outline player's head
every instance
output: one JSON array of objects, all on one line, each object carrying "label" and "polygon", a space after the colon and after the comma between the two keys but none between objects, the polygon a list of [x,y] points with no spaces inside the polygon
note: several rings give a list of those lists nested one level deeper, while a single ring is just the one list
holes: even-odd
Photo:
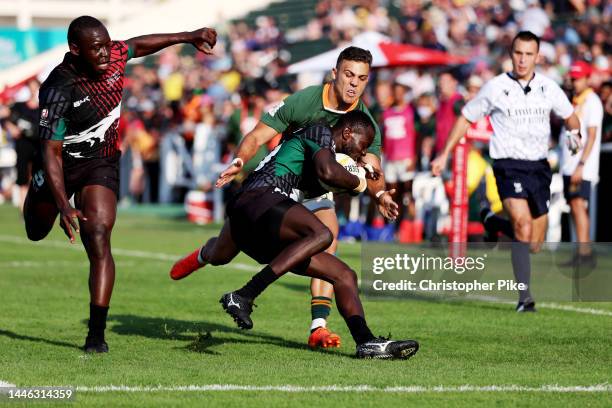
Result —
[{"label": "player's head", "polygon": [[359,161],[366,153],[374,138],[375,132],[374,124],[367,114],[359,110],[354,110],[342,115],[339,120],[333,128],[333,134],[337,152],[346,154],[356,161]]},{"label": "player's head", "polygon": [[529,80],[534,73],[539,51],[540,40],[538,36],[529,31],[521,31],[513,39],[510,51],[514,74],[517,79],[522,79]]},{"label": "player's head", "polygon": [[111,40],[109,34],[105,26],[96,18],[89,16],[82,16],[73,20],[70,24],[68,30],[68,42],[71,54],[77,57],[92,73],[101,74],[109,67]]},{"label": "player's head", "polygon": [[569,76],[571,80],[573,89],[575,93],[580,93],[588,88],[588,79],[592,72],[592,66],[584,61],[575,61],[571,66],[569,72]]},{"label": "player's head", "polygon": [[339,103],[350,106],[361,97],[367,84],[369,77],[369,73],[372,62],[372,56],[369,51],[358,47],[351,46],[343,50],[340,54],[337,60],[336,67],[332,69],[332,74],[334,91]]}]

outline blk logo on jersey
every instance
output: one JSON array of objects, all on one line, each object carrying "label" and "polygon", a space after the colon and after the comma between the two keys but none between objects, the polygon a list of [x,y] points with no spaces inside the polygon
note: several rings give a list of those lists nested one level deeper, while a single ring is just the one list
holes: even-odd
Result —
[{"label": "blk logo on jersey", "polygon": [[86,97],[80,100],[74,102],[73,105],[74,107],[78,107],[82,105],[83,103],[91,101],[89,96],[86,96]]}]

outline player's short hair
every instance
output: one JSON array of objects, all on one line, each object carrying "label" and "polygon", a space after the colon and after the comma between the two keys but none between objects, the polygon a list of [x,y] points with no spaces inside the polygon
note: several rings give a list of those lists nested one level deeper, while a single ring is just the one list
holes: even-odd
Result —
[{"label": "player's short hair", "polygon": [[93,17],[89,16],[80,16],[73,20],[69,23],[67,38],[69,44],[72,43],[76,44],[84,31],[95,28],[104,27],[103,23],[99,20]]},{"label": "player's short hair", "polygon": [[375,133],[375,129],[374,124],[371,118],[364,112],[360,110],[353,110],[342,115],[334,127],[339,127],[343,128],[346,127],[350,128],[355,132],[363,134],[373,138]]},{"label": "player's short hair", "polygon": [[526,41],[535,41],[537,45],[537,49],[539,50],[540,42],[540,38],[536,35],[530,31],[520,31],[520,32],[516,34],[512,41],[510,50],[512,51],[514,48],[515,43],[517,40]]},{"label": "player's short hair", "polygon": [[372,54],[368,50],[353,46],[345,48],[338,57],[336,65],[337,70],[339,68],[342,61],[345,60],[360,62],[365,62],[370,67],[372,63]]}]

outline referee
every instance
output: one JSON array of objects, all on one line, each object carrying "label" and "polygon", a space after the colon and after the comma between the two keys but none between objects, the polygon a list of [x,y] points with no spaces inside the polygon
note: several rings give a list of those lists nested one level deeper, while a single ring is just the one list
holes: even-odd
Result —
[{"label": "referee", "polygon": [[502,232],[514,240],[512,248],[512,264],[516,282],[527,284],[527,289],[519,291],[519,299],[516,312],[535,312],[535,303],[529,289],[531,271],[530,252],[538,252],[545,238],[552,174],[547,158],[550,134],[550,111],[564,119],[568,130],[566,140],[574,155],[580,148],[580,123],[568,98],[555,82],[535,71],[540,39],[530,31],[521,31],[513,39],[510,52],[513,67],[512,72],[500,74],[488,81],[474,98],[463,107],[461,115],[456,122],[444,150],[432,163],[432,173],[439,176],[447,164],[448,157],[454,146],[461,140],[472,123],[489,115],[494,132],[490,144],[490,155],[494,160],[493,168],[503,207],[510,217],[509,221],[495,215],[488,209],[483,209],[482,216],[486,232],[485,240],[496,241],[498,232]]}]

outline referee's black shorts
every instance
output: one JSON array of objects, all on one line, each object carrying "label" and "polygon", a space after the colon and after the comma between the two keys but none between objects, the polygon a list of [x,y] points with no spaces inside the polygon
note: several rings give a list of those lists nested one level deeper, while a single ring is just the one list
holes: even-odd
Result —
[{"label": "referee's black shorts", "polygon": [[536,218],[547,213],[550,202],[550,186],[552,178],[552,173],[548,161],[545,159],[534,161],[510,159],[496,159],[493,164],[493,168],[500,197],[503,200],[507,198],[519,198],[527,200],[531,213],[532,217]]}]

